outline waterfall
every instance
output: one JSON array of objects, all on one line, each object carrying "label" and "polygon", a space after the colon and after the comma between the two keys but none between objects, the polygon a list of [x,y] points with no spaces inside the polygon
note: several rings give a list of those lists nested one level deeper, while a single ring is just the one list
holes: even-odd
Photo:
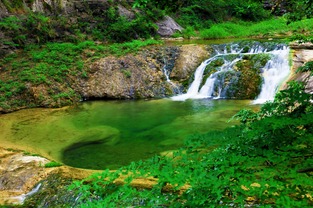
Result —
[{"label": "waterfall", "polygon": [[42,184],[40,182],[38,185],[29,192],[25,194],[20,195],[15,197],[12,197],[12,199],[16,200],[18,204],[23,204],[23,203],[27,197],[31,196],[38,192]]},{"label": "waterfall", "polygon": [[182,93],[181,92],[178,86],[170,80],[170,72],[171,71],[167,70],[166,60],[164,58],[164,63],[165,63],[163,67],[163,73],[165,76],[167,82],[171,85],[174,92],[180,94],[178,93]]},{"label": "waterfall", "polygon": [[289,53],[289,48],[286,47],[281,50],[276,50],[271,53],[274,55],[272,59],[268,61],[263,69],[263,74],[264,82],[263,82],[260,95],[257,98],[253,103],[256,104],[261,104],[266,102],[267,101],[273,101],[276,93],[281,83],[286,79],[289,74],[289,63],[288,59]]},{"label": "waterfall", "polygon": [[[285,79],[289,72],[288,57],[289,49],[285,46],[283,47],[279,46],[268,52],[268,49],[259,44],[256,44],[251,47],[247,48],[247,46],[240,46],[237,44],[227,45],[222,48],[213,45],[214,55],[210,58],[203,62],[201,64],[196,70],[194,74],[194,79],[190,86],[185,94],[181,94],[173,97],[170,99],[177,101],[183,101],[187,99],[220,98],[224,98],[226,97],[229,86],[223,86],[226,72],[236,74],[234,67],[238,61],[242,60],[243,56],[264,53],[271,54],[271,58],[261,70],[264,78],[264,82],[259,96],[255,103],[262,103],[268,100],[272,100],[274,97],[280,83]],[[223,59],[223,64],[216,68],[216,72],[212,73],[206,80],[203,85],[204,73],[207,66],[218,59]],[[236,77],[232,77],[231,80],[236,80]]]}]

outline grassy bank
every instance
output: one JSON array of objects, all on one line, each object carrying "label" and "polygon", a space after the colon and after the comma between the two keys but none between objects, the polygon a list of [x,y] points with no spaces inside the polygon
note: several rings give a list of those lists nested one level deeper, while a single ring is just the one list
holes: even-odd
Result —
[{"label": "grassy bank", "polygon": [[[88,65],[94,61],[109,55],[120,56],[129,53],[133,53],[148,45],[156,44],[160,44],[160,41],[150,39],[145,41],[134,40],[130,42],[110,44],[111,45],[98,44],[93,41],[86,41],[78,43],[48,43],[41,45],[30,45],[9,55],[4,56],[0,61],[0,108],[7,110],[23,107],[27,107],[42,106],[46,96],[52,98],[50,104],[46,103],[46,107],[54,107],[73,104],[79,100],[81,96],[72,88],[73,76],[76,80],[88,78]],[[33,87],[45,85],[49,88],[48,92],[40,94],[36,102],[30,98],[29,92]]]},{"label": "grassy bank", "polygon": [[313,19],[308,19],[297,21],[287,24],[287,19],[281,17],[273,19],[266,20],[259,22],[246,22],[242,21],[234,22],[227,22],[216,24],[209,28],[196,31],[191,27],[186,28],[181,34],[176,33],[174,36],[177,37],[181,36],[185,38],[196,37],[203,39],[209,39],[232,38],[259,37],[262,38],[284,37],[296,35],[300,34],[303,35],[311,36],[313,31]]}]

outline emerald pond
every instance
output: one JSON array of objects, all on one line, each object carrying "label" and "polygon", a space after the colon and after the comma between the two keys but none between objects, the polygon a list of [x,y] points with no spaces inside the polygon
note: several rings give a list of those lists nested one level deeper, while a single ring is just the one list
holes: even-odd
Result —
[{"label": "emerald pond", "polygon": [[59,109],[27,109],[8,114],[0,115],[0,126],[1,130],[0,141],[4,147],[22,149],[33,153],[37,153],[56,161],[75,167],[93,169],[114,169],[138,160],[149,158],[156,154],[166,154],[184,145],[184,140],[196,134],[203,134],[213,130],[221,130],[236,123],[235,121],[227,122],[236,112],[243,108],[259,108],[255,105],[251,105],[249,100],[222,100],[206,99],[179,101],[173,101],[169,99],[160,99],[158,100],[123,101],[101,101],[83,102],[77,106]]}]

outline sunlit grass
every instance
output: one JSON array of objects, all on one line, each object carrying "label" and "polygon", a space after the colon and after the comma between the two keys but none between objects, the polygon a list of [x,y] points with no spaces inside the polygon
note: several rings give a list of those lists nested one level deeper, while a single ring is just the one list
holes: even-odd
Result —
[{"label": "sunlit grass", "polygon": [[274,19],[268,20],[256,23],[246,22],[230,22],[222,23],[214,25],[210,28],[199,31],[198,36],[203,39],[210,39],[229,38],[252,37],[257,37],[280,36],[285,36],[293,34],[303,33],[307,33],[310,35],[313,30],[313,19],[308,19],[295,22],[288,24],[286,18],[278,18]]}]

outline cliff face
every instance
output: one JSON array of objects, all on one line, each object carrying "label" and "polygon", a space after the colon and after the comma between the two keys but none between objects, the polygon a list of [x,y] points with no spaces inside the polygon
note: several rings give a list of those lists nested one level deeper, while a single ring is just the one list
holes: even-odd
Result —
[{"label": "cliff face", "polygon": [[[0,112],[8,112],[22,108],[26,108],[31,106],[44,107],[59,107],[75,103],[82,99],[127,99],[150,98],[160,98],[173,95],[179,89],[184,89],[183,82],[187,82],[192,75],[197,66],[207,57],[209,53],[203,45],[184,45],[180,46],[151,46],[134,54],[129,54],[119,57],[110,56],[86,63],[86,76],[74,75],[75,69],[69,72],[64,76],[62,81],[53,81],[53,78],[39,84],[29,81],[20,81],[24,86],[19,92],[13,93],[0,103]],[[0,83],[3,79],[5,84],[7,80],[16,80],[17,73],[0,67]],[[169,83],[164,73],[165,67],[173,84]],[[5,92],[0,88],[0,95],[6,96]]]},{"label": "cliff face", "polygon": [[290,77],[288,81],[293,80],[301,81],[306,83],[306,91],[310,93],[313,93],[313,76],[310,75],[310,72],[302,73],[295,73],[296,70],[301,66],[310,61],[313,61],[313,44],[311,43],[301,43],[303,44],[295,43],[291,43],[290,46],[293,50],[292,57],[292,72]]}]

